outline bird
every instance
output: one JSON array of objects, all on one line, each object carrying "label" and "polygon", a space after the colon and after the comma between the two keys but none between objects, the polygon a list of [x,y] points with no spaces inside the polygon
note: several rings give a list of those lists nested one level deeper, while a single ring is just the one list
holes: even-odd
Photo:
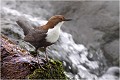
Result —
[{"label": "bird", "polygon": [[18,18],[18,21],[16,21],[18,25],[22,28],[25,36],[24,39],[27,43],[28,42],[33,45],[36,49],[36,51],[35,49],[36,53],[39,48],[43,48],[44,49],[46,61],[48,61],[48,56],[46,52],[46,48],[51,45],[55,43],[59,39],[61,27],[65,21],[70,21],[73,19],[68,19],[66,18],[62,15],[55,15],[51,17],[45,25],[39,26],[34,28],[29,24],[26,23],[28,22],[21,18]]}]

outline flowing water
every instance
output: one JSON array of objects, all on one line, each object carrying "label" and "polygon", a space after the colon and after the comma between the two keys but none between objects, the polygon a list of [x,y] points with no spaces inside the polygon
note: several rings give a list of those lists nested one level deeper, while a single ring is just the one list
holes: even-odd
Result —
[{"label": "flowing water", "polygon": [[[107,61],[103,54],[103,52],[100,48],[96,49],[95,49],[91,47],[88,49],[85,45],[81,44],[76,44],[73,39],[72,35],[69,33],[68,33],[61,31],[61,34],[59,40],[53,45],[49,47],[48,47],[47,51],[49,56],[49,58],[56,59],[62,61],[65,70],[65,74],[71,79],[75,79],[80,80],[78,79],[87,80],[118,80],[119,78],[119,72],[120,68],[118,67],[113,67],[115,66],[110,67],[108,66]],[[31,24],[35,26],[40,25],[42,25],[46,23],[47,22],[46,17],[33,17],[32,15],[28,14],[24,14],[18,10],[9,8],[10,7],[3,6],[1,10],[1,14],[2,22],[1,20],[2,27],[1,25],[2,30],[2,34],[3,33],[15,39],[20,40],[24,37],[22,29],[20,29],[15,22],[18,16],[24,15],[27,18],[34,23]],[[49,12],[46,10],[41,8],[40,10],[44,13]],[[13,32],[19,35],[19,36],[12,35],[11,31],[12,32]],[[30,50],[30,46],[28,44],[27,46],[29,47],[25,47],[29,50]],[[9,32],[5,32],[6,29],[12,30]],[[48,15],[50,14],[46,14],[44,15]],[[41,14],[43,15],[42,12]],[[25,44],[24,42],[23,45]],[[51,12],[52,14],[52,11]]]}]

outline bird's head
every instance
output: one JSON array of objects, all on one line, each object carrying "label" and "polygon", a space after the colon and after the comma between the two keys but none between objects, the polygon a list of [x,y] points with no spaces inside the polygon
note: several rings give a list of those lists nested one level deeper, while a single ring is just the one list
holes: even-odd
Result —
[{"label": "bird's head", "polygon": [[52,16],[48,21],[47,25],[48,25],[52,26],[49,28],[54,28],[54,25],[55,27],[58,23],[62,23],[66,21],[71,21],[73,19],[67,19],[62,15],[54,15],[56,16]]},{"label": "bird's head", "polygon": [[54,15],[56,16],[52,16],[48,21],[58,22],[67,21],[71,21],[73,19],[67,19],[62,15]]}]

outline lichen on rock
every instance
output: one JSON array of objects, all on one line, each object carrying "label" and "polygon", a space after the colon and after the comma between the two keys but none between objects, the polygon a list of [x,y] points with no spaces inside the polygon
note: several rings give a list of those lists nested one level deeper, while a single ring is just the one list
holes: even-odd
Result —
[{"label": "lichen on rock", "polygon": [[62,63],[59,61],[55,60],[51,60],[42,67],[46,68],[44,70],[41,68],[34,70],[34,72],[26,77],[28,77],[28,79],[67,79],[66,75],[64,73],[63,66],[62,68]]},{"label": "lichen on rock", "polygon": [[[66,79],[62,65],[62,63],[61,62],[56,60],[52,60],[52,59],[48,61],[49,62],[43,61],[42,57],[40,60],[39,58],[40,63],[37,63],[37,61],[36,57],[32,56],[28,51],[23,49],[18,46],[13,42],[6,36],[2,34],[0,38],[1,42],[1,48],[0,46],[1,54],[1,68],[2,72],[1,70],[2,76],[1,74],[2,79],[27,79],[25,78],[32,79]],[[40,65],[44,68],[38,68],[38,65]]]}]

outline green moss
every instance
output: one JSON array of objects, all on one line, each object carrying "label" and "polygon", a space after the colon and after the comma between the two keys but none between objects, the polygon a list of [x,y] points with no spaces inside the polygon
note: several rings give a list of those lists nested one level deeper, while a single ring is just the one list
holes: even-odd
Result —
[{"label": "green moss", "polygon": [[28,79],[67,79],[67,78],[64,73],[63,66],[62,68],[62,63],[59,61],[50,60],[50,61],[43,66],[45,69],[45,70],[41,68],[40,69],[36,69],[33,73],[34,74],[30,74],[28,77]]}]

